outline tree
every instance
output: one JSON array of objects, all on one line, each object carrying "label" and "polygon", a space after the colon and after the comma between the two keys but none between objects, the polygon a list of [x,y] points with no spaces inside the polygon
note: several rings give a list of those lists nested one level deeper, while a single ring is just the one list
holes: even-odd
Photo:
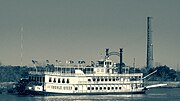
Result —
[{"label": "tree", "polygon": [[169,67],[165,65],[163,66],[156,67],[157,71],[156,75],[159,80],[164,81],[174,81],[176,77],[177,77],[176,72],[175,70],[169,68]]}]

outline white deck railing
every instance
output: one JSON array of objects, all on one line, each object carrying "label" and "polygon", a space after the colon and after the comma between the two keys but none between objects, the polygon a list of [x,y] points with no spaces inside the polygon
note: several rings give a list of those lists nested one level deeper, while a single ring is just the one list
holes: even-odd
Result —
[{"label": "white deck railing", "polygon": [[115,74],[101,73],[103,74],[99,73],[86,74],[82,74],[78,73],[80,74],[76,73],[78,74],[74,73],[66,73],[52,72],[38,72],[30,71],[32,72],[28,72],[33,75],[33,74],[40,75],[47,75],[62,76],[86,76],[84,77],[92,76],[119,76],[124,77],[122,76],[127,77],[142,76],[144,75],[141,73],[126,74]]}]

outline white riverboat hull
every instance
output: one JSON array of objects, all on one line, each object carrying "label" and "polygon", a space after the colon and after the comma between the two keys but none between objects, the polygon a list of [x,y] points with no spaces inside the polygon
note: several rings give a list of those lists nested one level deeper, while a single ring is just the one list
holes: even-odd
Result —
[{"label": "white riverboat hull", "polygon": [[140,90],[142,91],[138,91],[124,92],[99,92],[85,93],[65,93],[61,92],[63,93],[57,92],[52,92],[38,91],[28,91],[28,94],[33,95],[42,95],[46,96],[51,95],[111,95],[126,94],[145,94],[146,90]]}]

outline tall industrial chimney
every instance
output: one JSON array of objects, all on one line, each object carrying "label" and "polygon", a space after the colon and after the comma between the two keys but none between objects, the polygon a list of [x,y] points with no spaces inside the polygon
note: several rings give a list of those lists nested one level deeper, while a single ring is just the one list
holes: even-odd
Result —
[{"label": "tall industrial chimney", "polygon": [[151,23],[151,21],[152,17],[147,17],[147,61],[146,66],[147,64],[147,70],[150,70],[148,69],[153,68],[153,49],[152,36]]}]

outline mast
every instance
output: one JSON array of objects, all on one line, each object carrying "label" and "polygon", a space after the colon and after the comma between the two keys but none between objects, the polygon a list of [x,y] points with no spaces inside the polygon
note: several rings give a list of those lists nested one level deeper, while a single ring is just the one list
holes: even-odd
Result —
[{"label": "mast", "polygon": [[23,25],[21,25],[21,31],[20,29],[21,39],[21,68],[23,64]]}]

